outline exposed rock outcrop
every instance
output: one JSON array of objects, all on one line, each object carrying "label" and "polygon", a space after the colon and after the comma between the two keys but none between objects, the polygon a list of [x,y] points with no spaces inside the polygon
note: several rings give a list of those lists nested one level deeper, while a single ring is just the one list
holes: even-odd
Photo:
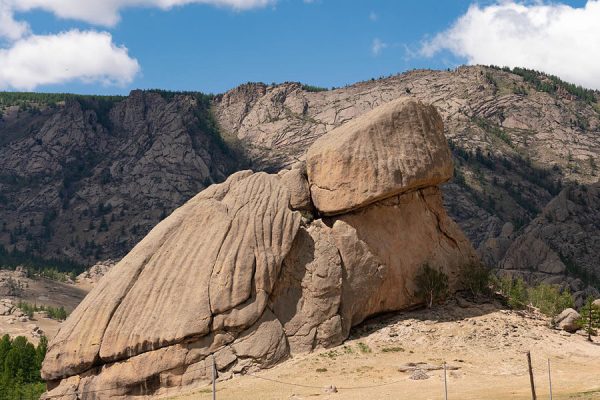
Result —
[{"label": "exposed rock outcrop", "polygon": [[102,277],[116,264],[116,261],[108,259],[110,260],[101,261],[95,264],[82,273],[76,277],[76,283],[83,284],[93,286],[97,284]]},{"label": "exposed rock outcrop", "polygon": [[[341,344],[353,327],[371,316],[421,304],[413,279],[425,263],[448,274],[451,288],[457,288],[457,268],[476,259],[473,248],[455,223],[446,216],[437,182],[441,182],[438,158],[422,158],[419,163],[383,162],[381,156],[360,160],[361,166],[393,176],[419,177],[419,183],[403,191],[392,185],[379,185],[376,198],[354,204],[351,211],[311,221],[312,209],[318,217],[330,211],[310,202],[308,188],[315,188],[310,172],[307,178],[301,165],[276,175],[244,171],[231,175],[223,184],[213,185],[193,198],[159,224],[105,276],[68,319],[50,345],[42,370],[53,396],[68,398],[73,392],[86,399],[86,392],[104,391],[103,397],[137,396],[190,385],[210,377],[211,354],[220,373],[239,373],[255,368],[266,368],[293,354]],[[437,111],[423,104],[399,102],[382,111],[393,109],[384,125],[370,114],[359,119],[355,128],[370,133],[374,125],[392,143],[401,143],[404,137],[416,150],[432,146],[431,154],[449,154],[442,136],[435,148],[430,137],[442,133]],[[332,142],[342,142],[344,133],[336,129],[324,137]],[[349,151],[345,163],[349,173],[357,173],[352,163],[357,162]],[[357,175],[350,192],[363,188],[363,176]],[[432,125],[411,124],[415,121],[438,121]],[[385,148],[384,143],[375,137],[376,147]],[[324,154],[318,162],[331,165]],[[387,149],[381,154],[398,158]]]},{"label": "exposed rock outcrop", "polygon": [[5,127],[0,123],[0,243],[11,249],[26,250],[50,258],[66,259],[86,264],[110,258],[121,258],[160,220],[199,191],[216,182],[221,182],[241,165],[235,155],[207,125],[209,105],[203,102],[201,96],[183,95],[168,97],[156,92],[139,90],[122,99],[69,99],[64,105],[43,110],[38,123],[19,136],[20,126]]},{"label": "exposed rock outcrop", "polygon": [[317,209],[326,214],[337,214],[359,208],[383,198],[424,187],[435,186],[449,180],[452,176],[452,164],[450,152],[445,142],[442,119],[433,106],[424,104],[408,99],[398,99],[377,108],[361,117],[347,123],[316,140],[307,153],[306,157],[307,169],[312,199]]}]

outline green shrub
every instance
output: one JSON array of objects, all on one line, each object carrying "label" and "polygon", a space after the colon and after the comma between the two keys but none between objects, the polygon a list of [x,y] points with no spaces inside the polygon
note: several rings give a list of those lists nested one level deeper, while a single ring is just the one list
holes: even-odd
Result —
[{"label": "green shrub", "polygon": [[510,307],[514,309],[523,309],[528,304],[528,300],[527,287],[523,279],[520,277],[515,280],[511,278],[501,278],[498,282],[498,288],[503,296],[507,299],[507,302]]},{"label": "green shrub", "polygon": [[358,344],[359,350],[363,353],[371,353],[371,351],[370,347],[366,344],[362,342],[359,342]]},{"label": "green shrub", "polygon": [[481,295],[485,295],[489,294],[490,278],[490,270],[480,263],[471,263],[462,266],[460,270],[460,281],[463,287],[471,293],[474,298],[476,298]]},{"label": "green shrub", "polygon": [[546,284],[542,284],[529,288],[527,292],[529,303],[540,310],[544,314],[548,316],[554,317],[567,308],[572,308],[574,305],[574,301],[569,291],[566,290],[561,293],[557,287]]},{"label": "green shrub", "polygon": [[418,290],[417,294],[426,304],[428,308],[431,308],[434,302],[440,302],[446,298],[448,291],[448,277],[444,272],[433,269],[426,263],[422,268],[422,269],[416,277],[415,280]]},{"label": "green shrub", "polygon": [[381,349],[381,352],[387,353],[390,352],[403,352],[406,350],[403,348],[398,346],[395,346],[391,347],[385,347]]},{"label": "green shrub", "polygon": [[507,300],[508,305],[514,309],[522,309],[529,305],[538,308],[540,312],[548,316],[553,317],[557,315],[565,309],[574,307],[574,300],[569,291],[567,290],[561,292],[558,287],[546,284],[541,284],[534,286],[528,287],[522,278],[515,279],[505,278],[497,279],[493,286],[495,286]]}]

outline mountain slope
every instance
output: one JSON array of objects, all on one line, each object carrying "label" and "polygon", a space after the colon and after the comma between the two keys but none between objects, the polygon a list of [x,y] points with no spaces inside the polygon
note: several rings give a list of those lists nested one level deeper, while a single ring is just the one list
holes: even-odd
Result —
[{"label": "mountain slope", "polygon": [[[211,99],[212,115],[207,113],[206,101],[197,103],[198,95],[138,92],[111,104],[82,107],[73,101],[37,112],[15,111],[15,107],[2,109],[5,122],[0,123],[0,220],[8,223],[0,231],[0,244],[47,257],[69,258],[82,262],[123,255],[151,226],[212,181],[219,181],[246,162],[254,170],[275,171],[303,157],[308,146],[324,133],[373,108],[398,97],[410,97],[434,104],[442,115],[455,160],[455,179],[443,188],[446,208],[491,265],[502,264],[503,251],[487,251],[500,241],[506,249],[569,183],[592,184],[598,180],[600,157],[600,126],[598,94],[570,85],[551,77],[521,69],[510,70],[476,66],[447,71],[418,70],[326,91],[292,82],[278,85],[246,84]],[[578,265],[587,265],[578,255],[560,254]],[[219,135],[211,128],[213,118],[219,128]],[[589,250],[597,255],[600,251],[594,243]]]},{"label": "mountain slope", "polygon": [[81,262],[122,256],[153,226],[174,208],[211,183],[221,181],[238,167],[238,157],[233,154],[211,126],[208,99],[197,95],[161,95],[161,93],[135,91],[122,100],[68,99],[62,106],[37,108],[35,112],[19,110],[15,107],[4,112],[4,122],[0,127],[0,136],[3,144],[0,150],[2,205],[0,209],[0,243],[30,253],[47,257],[66,258]]}]

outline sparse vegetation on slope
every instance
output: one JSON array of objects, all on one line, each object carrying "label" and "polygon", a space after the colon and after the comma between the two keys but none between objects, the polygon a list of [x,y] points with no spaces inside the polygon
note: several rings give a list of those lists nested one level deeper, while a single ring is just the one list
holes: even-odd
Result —
[{"label": "sparse vegetation on slope", "polygon": [[327,91],[330,89],[323,87],[316,86],[305,84],[304,85],[303,83],[302,88],[304,91],[313,92],[318,92]]},{"label": "sparse vegetation on slope", "polygon": [[501,68],[493,65],[489,67],[518,75],[522,77],[524,81],[532,85],[536,90],[546,92],[552,94],[556,93],[560,88],[581,100],[590,103],[598,103],[597,93],[593,90],[587,89],[581,86],[566,82],[560,79],[559,77],[530,69],[517,67],[513,68],[505,67]]},{"label": "sparse vegetation on slope", "polygon": [[47,313],[48,317],[55,320],[62,321],[66,320],[68,314],[63,306],[57,307],[48,306],[32,304],[26,302],[20,301],[16,306],[24,312],[30,319],[33,318],[34,312],[38,312],[42,311]]},{"label": "sparse vegetation on slope", "polygon": [[30,111],[33,110],[39,110],[39,106],[46,106],[55,107],[60,103],[70,100],[75,100],[84,103],[96,102],[103,103],[114,103],[122,100],[127,96],[121,96],[83,95],[67,93],[46,93],[24,92],[0,92],[0,109],[12,106],[17,106],[24,110]]},{"label": "sparse vegetation on slope", "polygon": [[494,282],[494,286],[507,300],[508,305],[514,309],[522,309],[528,306],[535,307],[542,313],[550,317],[554,317],[566,308],[570,308],[574,306],[574,301],[571,293],[567,290],[562,291],[556,286],[546,284],[542,284],[530,286],[527,285],[522,278],[513,279],[504,277],[499,279]]}]

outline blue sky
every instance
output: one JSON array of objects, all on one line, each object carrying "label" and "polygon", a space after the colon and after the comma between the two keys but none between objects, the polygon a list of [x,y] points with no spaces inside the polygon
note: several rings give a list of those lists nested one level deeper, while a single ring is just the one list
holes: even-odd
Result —
[{"label": "blue sky", "polygon": [[[449,0],[398,1],[394,0],[355,1],[341,0],[110,0],[117,5],[110,9],[93,10],[98,0],[75,0],[77,5],[65,10],[48,0],[0,0],[0,89],[50,91],[108,94],[129,92],[132,88],[159,88],[220,93],[248,81],[278,82],[297,81],[326,87],[337,86],[417,68],[442,69],[468,63],[496,63],[502,65],[522,65],[544,70],[589,87],[600,87],[600,38],[596,25],[600,25],[600,1],[529,2]],[[560,42],[574,42],[577,51],[588,53],[583,68],[568,50],[561,56]],[[577,37],[570,37],[574,23],[578,27]],[[3,10],[10,23],[2,23]]]}]

